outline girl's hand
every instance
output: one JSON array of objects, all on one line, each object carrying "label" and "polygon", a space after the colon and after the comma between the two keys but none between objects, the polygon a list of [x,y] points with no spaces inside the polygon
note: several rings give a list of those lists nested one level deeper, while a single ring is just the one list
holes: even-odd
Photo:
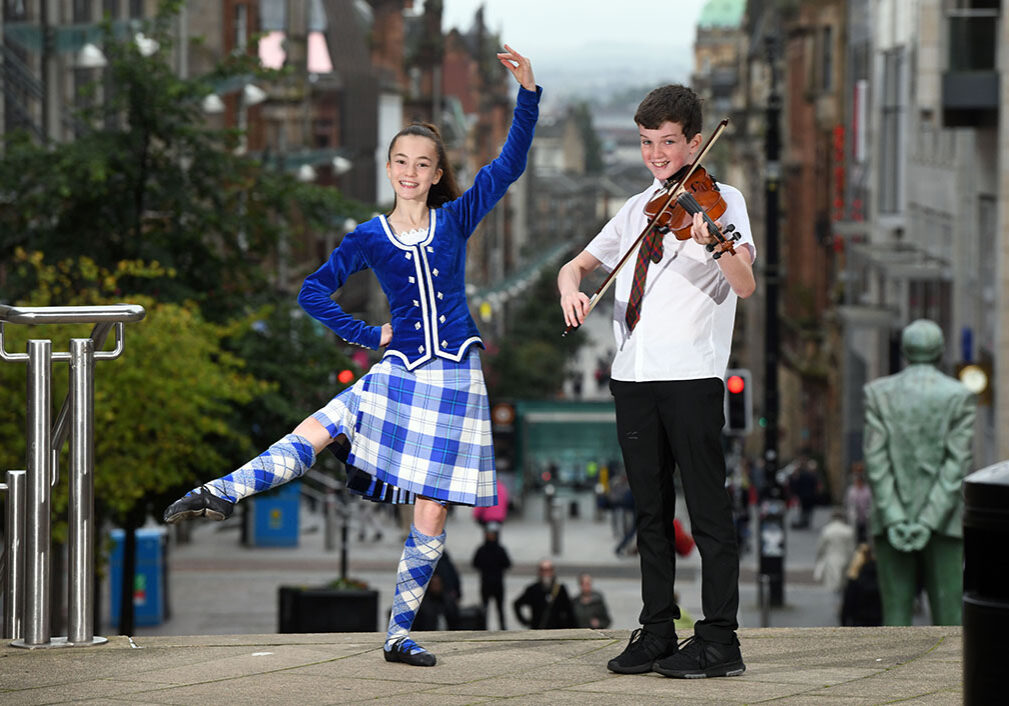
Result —
[{"label": "girl's hand", "polygon": [[524,89],[531,91],[536,91],[536,85],[530,61],[529,59],[521,55],[506,44],[504,44],[505,51],[497,53],[497,57],[502,64],[508,69]]},{"label": "girl's hand", "polygon": [[384,323],[381,328],[381,333],[379,347],[381,348],[387,346],[391,341],[393,337],[393,330],[390,323]]}]

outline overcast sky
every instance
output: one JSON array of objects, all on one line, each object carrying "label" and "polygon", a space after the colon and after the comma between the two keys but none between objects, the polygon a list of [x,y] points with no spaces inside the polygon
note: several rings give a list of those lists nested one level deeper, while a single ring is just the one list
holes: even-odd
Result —
[{"label": "overcast sky", "polygon": [[663,81],[687,81],[693,63],[692,50],[697,18],[707,0],[560,0],[444,0],[443,31],[455,28],[465,31],[470,28],[477,8],[484,5],[486,25],[516,50],[530,57],[538,83],[553,91],[593,88],[595,84],[610,86],[620,81],[630,84]]}]

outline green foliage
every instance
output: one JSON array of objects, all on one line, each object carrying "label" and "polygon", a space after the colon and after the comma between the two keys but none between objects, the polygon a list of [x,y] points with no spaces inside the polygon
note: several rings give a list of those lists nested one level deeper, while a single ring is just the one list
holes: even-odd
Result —
[{"label": "green foliage", "polygon": [[257,448],[264,447],[288,432],[307,416],[323,406],[347,385],[337,381],[337,374],[344,369],[353,369],[356,378],[360,372],[343,351],[332,333],[308,316],[290,300],[282,300],[261,311],[255,324],[234,341],[233,350],[248,363],[248,371],[257,378],[274,382],[273,386],[250,404],[244,405],[239,413],[244,428],[250,428],[253,441]]},{"label": "green foliage", "polygon": [[[102,83],[85,89],[94,97],[102,96],[78,114],[79,135],[71,143],[39,145],[24,133],[5,136],[5,148],[0,158],[0,278],[17,246],[45,252],[50,261],[86,254],[102,267],[112,268],[125,259],[161,263],[173,275],[167,278],[123,279],[122,286],[130,291],[152,295],[163,301],[194,301],[202,307],[205,316],[220,321],[248,306],[250,294],[267,291],[270,271],[265,265],[281,256],[278,244],[283,237],[293,244],[350,216],[361,221],[370,211],[332,189],[303,183],[247,155],[236,154],[240,133],[211,127],[202,112],[201,101],[220,80],[259,72],[254,57],[232,56],[210,76],[184,80],[175,75],[169,61],[172,41],[171,18],[179,3],[168,2],[145,32],[159,42],[161,50],[144,58],[128,36],[118,41],[108,29],[104,45],[109,61]],[[3,290],[8,300],[19,300],[30,292],[34,283],[8,277]]]},{"label": "green foliage", "polygon": [[563,338],[564,323],[558,302],[554,273],[545,269],[536,282],[513,308],[508,335],[493,354],[487,356],[488,388],[492,401],[503,399],[548,399],[560,395],[565,378],[567,363],[584,343],[584,334],[576,329]]},{"label": "green foliage", "polygon": [[[160,507],[161,498],[197,481],[216,477],[236,462],[227,452],[247,457],[253,450],[247,437],[234,431],[226,422],[230,408],[269,391],[269,386],[248,374],[241,359],[225,350],[221,343],[252,323],[246,320],[223,326],[206,321],[194,304],[163,303],[146,296],[129,295],[124,298],[146,308],[145,320],[125,325],[125,352],[116,361],[96,361],[94,378],[95,470],[95,497],[104,510],[120,521],[149,502]],[[22,305],[33,306],[113,304],[124,299],[118,293],[120,277],[144,278],[164,276],[162,268],[126,261],[112,272],[83,257],[48,265],[40,253],[18,252],[18,268],[35,271],[36,290]],[[0,366],[0,409],[8,410],[0,421],[0,464],[7,468],[23,468],[25,456],[25,366],[8,364]],[[79,325],[17,326],[6,326],[7,351],[22,351],[28,338],[51,338],[54,351],[67,350],[70,337],[88,337],[91,327]],[[66,364],[54,363],[52,394],[56,408],[67,393]],[[55,516],[65,518],[66,494],[65,471],[52,499]]]}]

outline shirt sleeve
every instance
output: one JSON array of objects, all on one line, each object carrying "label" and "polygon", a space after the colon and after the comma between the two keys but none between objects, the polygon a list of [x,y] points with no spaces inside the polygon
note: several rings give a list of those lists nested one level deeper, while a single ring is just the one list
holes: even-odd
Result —
[{"label": "shirt sleeve", "polygon": [[753,239],[752,230],[744,197],[738,189],[727,185],[719,184],[723,197],[726,202],[726,212],[718,219],[724,228],[734,225],[734,232],[740,233],[740,239],[736,242],[736,247],[743,245],[748,246],[751,257],[751,263],[756,261],[757,251]]},{"label": "shirt sleeve", "polygon": [[506,141],[499,156],[479,170],[472,185],[462,196],[446,204],[442,209],[458,220],[463,237],[468,238],[482,219],[504,195],[511,184],[520,177],[526,167],[528,152],[532,143],[542,88],[538,86],[536,91],[528,91],[520,86],[512,122]]},{"label": "shirt sleeve", "polygon": [[616,215],[607,222],[600,231],[589,243],[586,247],[586,251],[598,260],[609,273],[615,268],[623,254],[621,246],[622,234],[628,220],[627,213],[631,206],[633,199],[629,199],[621,208]]},{"label": "shirt sleeve", "polygon": [[349,234],[319,269],[307,277],[302,286],[298,298],[299,303],[305,311],[339,336],[350,343],[377,350],[381,339],[381,326],[371,326],[347,313],[330,297],[341,288],[349,275],[367,268],[367,263],[356,241]]}]

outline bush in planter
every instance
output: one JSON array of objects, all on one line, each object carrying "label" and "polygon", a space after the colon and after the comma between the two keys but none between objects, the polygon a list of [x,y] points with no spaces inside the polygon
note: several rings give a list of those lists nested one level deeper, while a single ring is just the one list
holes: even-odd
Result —
[{"label": "bush in planter", "polygon": [[352,632],[378,632],[378,605],[379,593],[360,580],[340,578],[324,586],[312,587],[281,586],[278,590],[279,604],[279,633]]}]

